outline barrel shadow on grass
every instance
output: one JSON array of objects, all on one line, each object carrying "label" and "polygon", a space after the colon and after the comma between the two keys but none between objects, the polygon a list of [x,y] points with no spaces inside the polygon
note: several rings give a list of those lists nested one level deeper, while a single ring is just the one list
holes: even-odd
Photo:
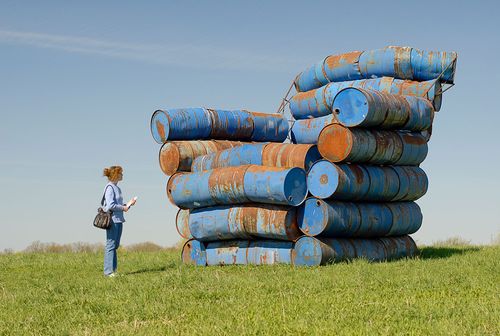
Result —
[{"label": "barrel shadow on grass", "polygon": [[420,259],[435,259],[446,258],[450,257],[454,255],[462,255],[467,253],[476,252],[480,250],[480,248],[471,246],[461,247],[445,247],[430,246],[426,247],[422,247],[420,250]]}]

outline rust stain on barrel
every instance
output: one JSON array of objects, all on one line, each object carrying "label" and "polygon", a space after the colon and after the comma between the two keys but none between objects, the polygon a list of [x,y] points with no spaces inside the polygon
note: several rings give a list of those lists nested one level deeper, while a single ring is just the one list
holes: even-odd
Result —
[{"label": "rust stain on barrel", "polygon": [[346,64],[355,64],[359,62],[359,59],[360,55],[364,52],[360,51],[352,51],[354,52],[350,52],[338,55],[331,55],[327,57],[325,61],[325,65],[330,69],[333,69]]},{"label": "rust stain on barrel", "polygon": [[339,162],[345,160],[349,155],[352,149],[353,143],[353,137],[352,133],[349,129],[337,124],[332,124],[325,127],[321,132],[318,138],[318,149],[322,156],[333,162]]},{"label": "rust stain on barrel", "polygon": [[417,135],[409,133],[401,133],[403,132],[399,133],[405,143],[415,145],[424,145],[426,142],[424,138],[420,135]]},{"label": "rust stain on barrel", "polygon": [[156,125],[157,129],[162,141],[166,141],[166,137],[164,125],[158,120],[156,120]]}]

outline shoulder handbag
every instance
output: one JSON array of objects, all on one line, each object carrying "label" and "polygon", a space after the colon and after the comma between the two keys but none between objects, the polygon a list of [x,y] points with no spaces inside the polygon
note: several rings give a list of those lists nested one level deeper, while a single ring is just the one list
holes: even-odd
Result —
[{"label": "shoulder handbag", "polygon": [[97,209],[97,214],[94,219],[93,225],[98,228],[107,230],[111,226],[112,220],[111,222],[112,211],[104,211],[102,207],[104,206],[105,194],[107,187],[106,187],[101,201],[101,205],[102,206]]}]

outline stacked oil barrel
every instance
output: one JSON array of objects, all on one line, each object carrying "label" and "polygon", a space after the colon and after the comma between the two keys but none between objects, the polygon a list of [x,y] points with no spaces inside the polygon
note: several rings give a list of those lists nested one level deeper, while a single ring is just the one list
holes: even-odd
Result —
[{"label": "stacked oil barrel", "polygon": [[409,235],[416,232],[422,224],[422,211],[414,201],[426,194],[428,183],[427,175],[418,165],[426,158],[434,113],[441,108],[442,84],[453,84],[457,54],[444,52],[428,52],[406,47],[388,47],[383,49],[330,56],[299,74],[294,82],[297,93],[290,102],[290,110],[295,120],[291,130],[292,142],[299,144],[316,144],[323,159],[316,162],[309,169],[307,179],[310,196],[298,210],[298,226],[305,235],[295,242],[292,261],[297,265],[315,265],[361,257],[371,260],[385,260],[414,255],[417,251],[416,245]]},{"label": "stacked oil barrel", "polygon": [[[151,119],[151,129],[154,139],[162,145],[159,154],[160,167],[169,178],[166,192],[171,202],[180,208],[176,218],[177,231],[186,241],[182,252],[182,261],[197,265],[246,264],[273,264],[318,265],[357,258],[363,258],[374,261],[394,259],[417,254],[417,247],[409,235],[417,231],[422,223],[422,213],[415,201],[426,193],[428,184],[427,175],[418,165],[426,158],[434,113],[441,108],[442,84],[453,84],[456,53],[428,52],[406,47],[388,47],[383,49],[330,56],[299,74],[294,81],[297,93],[290,101],[290,111],[295,120],[289,132],[288,121],[280,114],[257,113],[244,110],[222,110],[201,108],[156,110]],[[293,143],[284,143],[289,133]]]},{"label": "stacked oil barrel", "polygon": [[151,119],[151,129],[154,139],[162,145],[159,152],[160,168],[169,178],[166,192],[170,201],[180,208],[176,218],[177,230],[182,237],[188,240],[183,247],[182,258],[184,262],[198,265],[290,263],[293,244],[301,235],[297,222],[297,206],[303,203],[307,195],[306,170],[315,162],[321,158],[316,145],[283,143],[289,134],[288,122],[283,115],[252,112],[244,110],[223,110],[199,108],[164,110],[155,111]]}]

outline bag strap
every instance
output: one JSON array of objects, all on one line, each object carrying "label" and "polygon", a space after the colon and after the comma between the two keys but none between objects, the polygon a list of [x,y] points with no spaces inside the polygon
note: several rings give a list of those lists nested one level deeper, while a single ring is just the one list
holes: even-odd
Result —
[{"label": "bag strap", "polygon": [[[105,194],[108,187],[110,187],[110,185],[108,184],[105,189],[103,194],[101,202],[101,206],[104,206]],[[114,194],[114,191],[112,187],[113,192]]]}]

